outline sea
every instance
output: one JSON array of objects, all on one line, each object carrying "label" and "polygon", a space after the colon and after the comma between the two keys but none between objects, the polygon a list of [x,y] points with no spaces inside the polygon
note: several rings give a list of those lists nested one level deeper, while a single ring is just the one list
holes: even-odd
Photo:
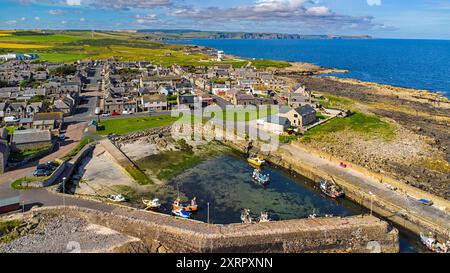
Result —
[{"label": "sea", "polygon": [[322,66],[348,70],[347,74],[331,74],[338,77],[350,78],[407,88],[422,89],[441,93],[450,99],[450,40],[419,40],[397,39],[313,39],[291,40],[249,40],[227,39],[193,39],[189,40],[170,41],[174,43],[202,45],[222,50],[227,54],[248,58],[267,59],[306,62]]}]

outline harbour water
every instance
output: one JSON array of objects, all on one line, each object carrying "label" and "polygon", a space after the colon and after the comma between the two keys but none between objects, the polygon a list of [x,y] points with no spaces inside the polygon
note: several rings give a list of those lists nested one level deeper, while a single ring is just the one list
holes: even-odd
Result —
[{"label": "harbour water", "polygon": [[322,66],[350,70],[348,74],[337,74],[333,76],[349,78],[355,78],[360,80],[409,88],[430,90],[436,92],[442,92],[445,96],[450,97],[450,41],[446,40],[411,40],[389,39],[370,39],[364,40],[330,39],[322,40],[316,39],[294,40],[268,40],[206,39],[194,39],[190,40],[175,41],[174,43],[192,44],[205,46],[223,50],[228,54],[249,58],[257,58],[305,62],[316,64]]},{"label": "harbour water", "polygon": [[[333,200],[322,194],[315,183],[301,176],[295,175],[273,166],[265,166],[262,173],[271,175],[271,183],[266,187],[262,187],[253,180],[251,176],[253,169],[240,154],[228,153],[210,158],[170,180],[169,185],[178,190],[181,196],[185,196],[191,198],[196,197],[200,208],[199,212],[193,215],[193,219],[208,222],[208,202],[209,204],[209,222],[216,224],[240,223],[240,213],[245,208],[250,209],[253,217],[258,217],[261,211],[267,211],[272,220],[282,220],[306,218],[313,214],[320,216],[332,215],[337,216],[346,216],[369,213],[366,209],[346,199]],[[401,252],[419,252],[424,251],[414,234],[401,230]],[[171,213],[167,204],[162,209],[164,213]]]}]

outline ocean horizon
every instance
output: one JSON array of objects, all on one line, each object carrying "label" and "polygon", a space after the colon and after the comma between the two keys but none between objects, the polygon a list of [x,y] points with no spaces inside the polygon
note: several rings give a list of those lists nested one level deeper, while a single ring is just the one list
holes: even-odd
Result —
[{"label": "ocean horizon", "polygon": [[425,90],[440,93],[450,99],[450,40],[389,39],[375,39],[322,39],[282,40],[252,40],[230,39],[196,39],[169,41],[170,43],[185,44],[190,44],[210,47],[226,51],[224,53],[246,58],[269,59],[309,63],[326,67],[349,70],[349,73],[328,74],[336,77],[357,79],[363,81],[372,82],[400,87]]}]

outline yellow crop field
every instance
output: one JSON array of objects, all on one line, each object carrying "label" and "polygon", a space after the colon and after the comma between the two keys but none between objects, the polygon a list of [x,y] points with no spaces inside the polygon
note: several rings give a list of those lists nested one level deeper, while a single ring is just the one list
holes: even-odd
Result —
[{"label": "yellow crop field", "polygon": [[0,48],[18,49],[33,49],[48,48],[49,46],[40,45],[32,44],[26,44],[8,43],[0,43]]}]

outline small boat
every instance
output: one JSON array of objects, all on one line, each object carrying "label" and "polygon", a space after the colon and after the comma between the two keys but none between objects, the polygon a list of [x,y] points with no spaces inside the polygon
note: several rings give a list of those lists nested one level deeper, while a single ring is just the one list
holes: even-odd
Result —
[{"label": "small boat", "polygon": [[253,219],[250,214],[250,210],[248,209],[244,209],[241,214],[241,219],[242,223],[249,224],[253,222]]},{"label": "small boat", "polygon": [[326,180],[322,180],[320,183],[320,188],[323,193],[328,196],[335,199],[338,198],[343,197],[345,194],[341,187],[339,186],[334,182]]},{"label": "small boat", "polygon": [[449,248],[450,242],[444,243],[439,243],[436,238],[436,237],[431,234],[431,232],[429,236],[426,236],[422,233],[420,233],[421,242],[431,251],[437,253],[450,253],[449,250]]},{"label": "small boat", "polygon": [[418,201],[425,206],[431,206],[433,205],[433,201],[425,199],[422,199],[418,200]]},{"label": "small boat", "polygon": [[151,200],[149,200],[143,199],[142,201],[143,203],[146,207],[146,209],[159,209],[161,207],[161,203],[159,199],[155,198]]},{"label": "small boat", "polygon": [[198,206],[196,202],[196,197],[194,197],[191,201],[190,205],[186,206],[184,209],[189,212],[197,212],[198,210]]},{"label": "small boat", "polygon": [[260,156],[256,156],[248,158],[248,163],[249,163],[254,166],[261,167],[266,162],[263,156],[259,155]]},{"label": "small boat", "polygon": [[191,214],[192,213],[188,212],[182,208],[183,209],[176,209],[172,210],[172,214],[176,216],[181,218],[188,219],[190,218]]},{"label": "small boat", "polygon": [[252,176],[255,181],[264,186],[268,184],[269,184],[270,179],[269,174],[265,175],[260,172],[259,170],[255,169],[254,170]]},{"label": "small boat", "polygon": [[266,212],[261,212],[261,214],[258,220],[259,220],[260,223],[266,222],[270,222],[272,220],[269,217],[268,213]]},{"label": "small boat", "polygon": [[117,194],[119,195],[108,195],[108,199],[113,202],[117,202],[117,203],[121,202],[125,202],[126,200],[126,198],[121,194]]},{"label": "small boat", "polygon": [[172,206],[172,210],[176,210],[183,209],[184,207],[182,203],[181,202],[180,198],[178,198],[173,202]]}]

